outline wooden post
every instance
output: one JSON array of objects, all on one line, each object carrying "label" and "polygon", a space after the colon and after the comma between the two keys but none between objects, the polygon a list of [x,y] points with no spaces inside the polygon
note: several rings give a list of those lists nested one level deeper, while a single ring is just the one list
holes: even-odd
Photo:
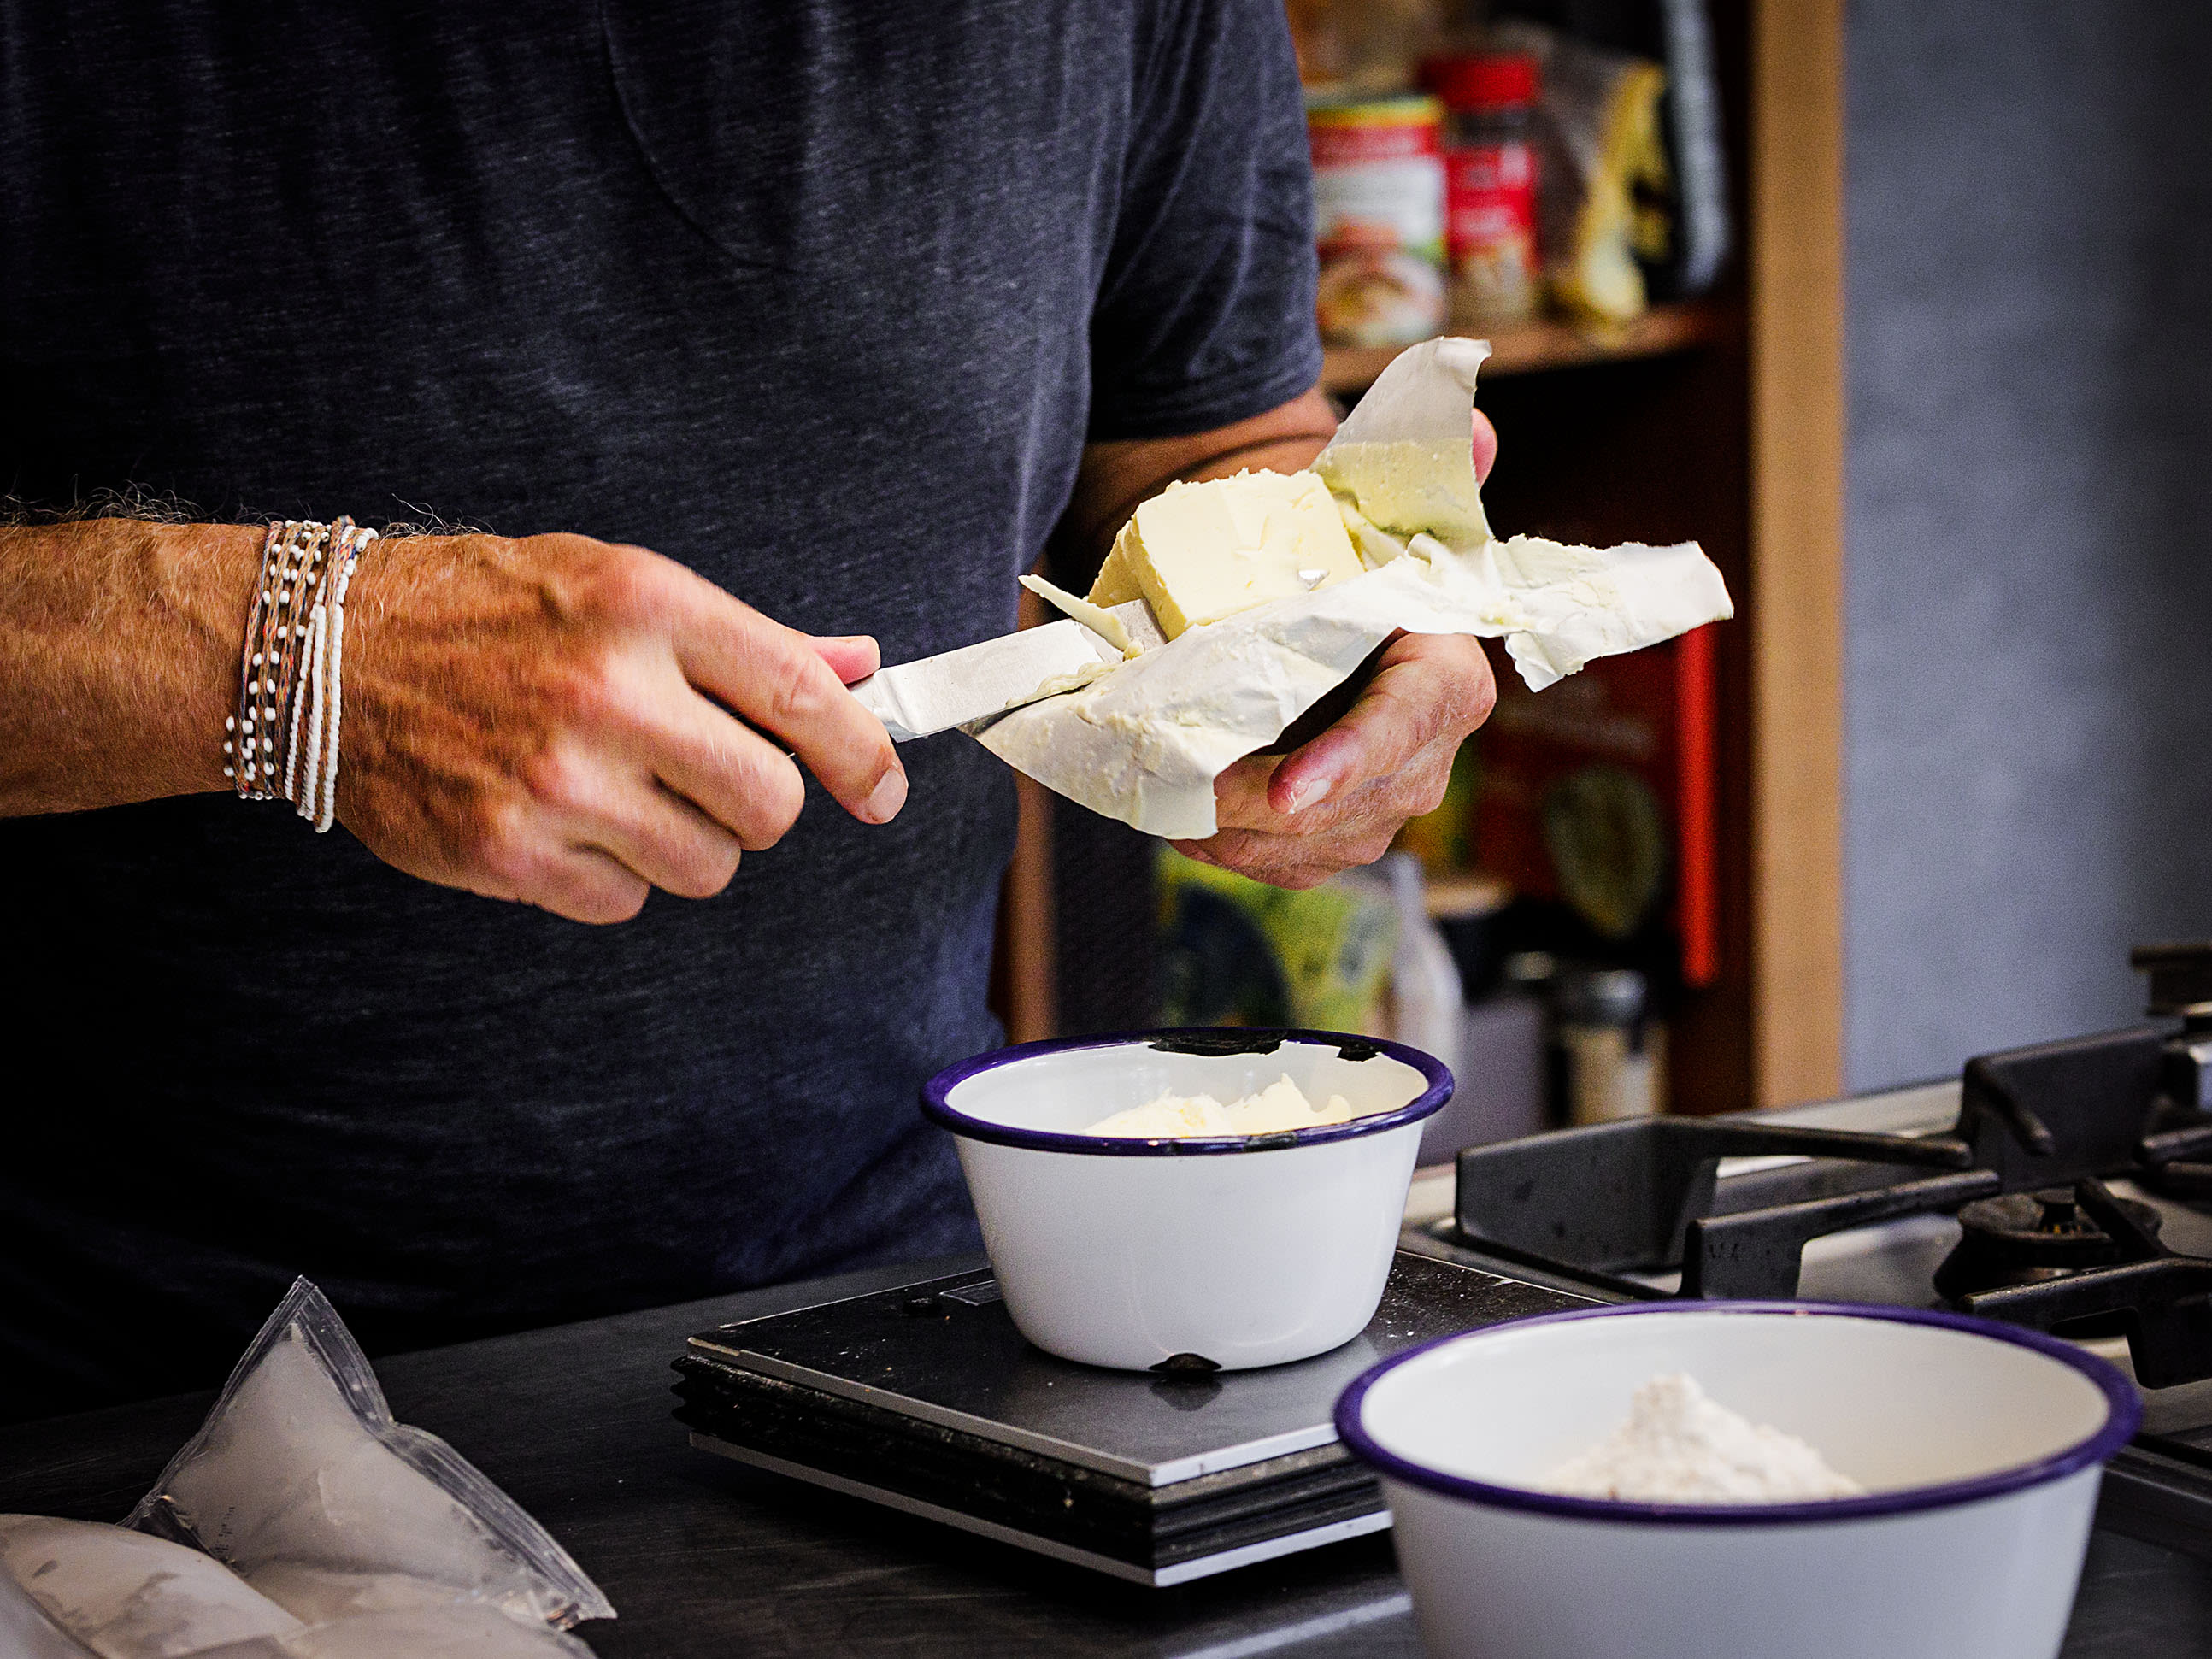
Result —
[{"label": "wooden post", "polygon": [[[1051,828],[1052,799],[1049,792],[1030,778],[1016,773],[1019,816],[1015,851],[1002,885],[993,977],[993,1005],[1012,1043],[1041,1040],[1058,1035],[1056,953]],[[1019,597],[1019,625],[1028,629],[1048,619],[1042,601],[1024,588]]]},{"label": "wooden post", "polygon": [[1843,364],[1844,0],[1755,0],[1753,16],[1751,228],[1753,744],[1753,1083],[1759,1105],[1818,1098],[1841,1091],[1843,1049],[1842,743],[1844,407]]}]

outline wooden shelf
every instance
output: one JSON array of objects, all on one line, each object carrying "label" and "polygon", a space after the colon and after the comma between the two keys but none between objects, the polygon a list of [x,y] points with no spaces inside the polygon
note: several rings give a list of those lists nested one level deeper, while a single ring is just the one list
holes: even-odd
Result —
[{"label": "wooden shelf", "polygon": [[[1676,999],[1668,1026],[1668,1094],[1674,1110],[1702,1114],[1826,1097],[1840,1089],[1843,1021],[1841,891],[1842,68],[1845,0],[1709,0],[1741,262],[1715,298],[1656,308],[1626,328],[1602,332],[1553,320],[1493,331],[1482,403],[1504,431],[1507,459],[1484,489],[1494,522],[1577,543],[1700,541],[1736,595],[1739,619],[1714,631],[1717,982]],[[1058,901],[1009,904],[1009,961],[998,1006],[1012,1032],[1137,1029],[1157,1017],[1145,988],[1152,964],[1080,925],[1105,894],[1140,915],[1152,902],[1143,853],[1113,840],[1121,828],[1066,808],[1051,823],[1074,825],[1049,860],[1040,859],[1044,814],[1025,813],[1022,886],[1048,866]],[[1348,398],[1364,390],[1396,354],[1388,348],[1326,353],[1323,387]],[[1594,377],[1538,372],[1641,360],[1653,367]],[[1036,981],[1018,999],[1013,975]]]},{"label": "wooden shelf", "polygon": [[[1486,377],[1532,374],[1550,369],[1661,356],[1687,349],[1715,337],[1722,325],[1720,312],[1705,305],[1692,303],[1655,307],[1631,324],[1608,328],[1551,319],[1503,326],[1487,334],[1493,352],[1481,371]],[[1322,384],[1324,391],[1337,393],[1362,392],[1404,347],[1334,348],[1325,350]]]}]

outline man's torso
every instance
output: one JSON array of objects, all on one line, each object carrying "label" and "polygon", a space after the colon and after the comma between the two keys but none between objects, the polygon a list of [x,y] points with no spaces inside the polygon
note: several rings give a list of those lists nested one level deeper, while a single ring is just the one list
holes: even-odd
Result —
[{"label": "man's torso", "polygon": [[[655,548],[799,629],[877,635],[890,661],[951,647],[1011,626],[1014,589],[1067,497],[1092,400],[1094,300],[1113,260],[1131,118],[1156,42],[1118,6],[945,5],[554,7],[500,14],[390,7],[255,22],[198,7],[15,8],[0,70],[0,483],[42,507],[138,486],[209,514],[453,520],[515,536],[563,529]],[[708,902],[654,898],[637,923],[600,930],[410,880],[340,835],[315,839],[283,810],[210,797],[0,826],[12,927],[0,1018],[20,1070],[52,1060],[55,1094],[21,1102],[29,1139],[0,1186],[0,1369],[70,1386],[0,1403],[0,1417],[144,1387],[110,1352],[112,1321],[201,1381],[297,1271],[320,1278],[374,1348],[569,1316],[965,1243],[972,1234],[956,1168],[910,1105],[920,1077],[995,1039],[981,1001],[997,882],[1012,835],[1009,781],[972,742],[952,735],[905,749],[913,794],[891,826],[864,829],[813,787],[799,829]]]}]

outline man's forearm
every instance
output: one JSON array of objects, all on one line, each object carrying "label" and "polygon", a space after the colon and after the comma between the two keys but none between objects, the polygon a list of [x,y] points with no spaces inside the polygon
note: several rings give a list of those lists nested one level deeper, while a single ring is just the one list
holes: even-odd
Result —
[{"label": "man's forearm", "polygon": [[1336,415],[1326,398],[1316,389],[1261,416],[1224,427],[1182,436],[1094,443],[1086,447],[1076,489],[1054,539],[1054,562],[1070,576],[1097,570],[1114,538],[1139,505],[1172,483],[1230,476],[1241,470],[1293,472],[1309,465],[1334,433]]},{"label": "man's forearm", "polygon": [[81,810],[224,787],[220,734],[237,693],[239,653],[264,531],[256,526],[174,525],[124,520],[93,520],[46,526],[0,526],[0,817]]}]

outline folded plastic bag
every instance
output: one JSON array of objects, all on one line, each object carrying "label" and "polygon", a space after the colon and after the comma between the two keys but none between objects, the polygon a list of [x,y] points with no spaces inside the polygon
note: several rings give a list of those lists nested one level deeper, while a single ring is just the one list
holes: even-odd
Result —
[{"label": "folded plastic bag", "polygon": [[13,1659],[101,1659],[94,1650],[77,1641],[53,1620],[44,1607],[5,1571],[0,1571],[0,1652]]},{"label": "folded plastic bag", "polygon": [[441,1437],[395,1421],[367,1359],[321,1292],[303,1278],[295,1282],[242,1357],[207,1419],[124,1524],[204,1550],[284,1610],[311,1625],[354,1613],[481,1602],[524,1626],[569,1626],[582,1620],[615,1616],[603,1593],[544,1529]]},{"label": "folded plastic bag", "polygon": [[1314,465],[1341,503],[1366,569],[1360,576],[1198,626],[1077,690],[1018,708],[977,732],[982,744],[1018,769],[1087,808],[1164,838],[1205,838],[1216,831],[1213,781],[1230,763],[1268,744],[1396,631],[1500,636],[1529,688],[1539,691],[1597,657],[1641,648],[1734,613],[1719,572],[1695,544],[1583,549],[1525,536],[1493,539],[1482,509],[1469,445],[1475,374],[1489,348],[1480,342],[1446,339],[1410,348],[1389,366]]},{"label": "folded plastic bag", "polygon": [[[185,1546],[110,1524],[32,1516],[0,1516],[0,1654],[82,1659],[88,1652],[104,1659],[173,1659],[247,1638],[282,1638],[302,1630],[302,1622],[207,1555]],[[5,1593],[17,1589],[28,1604],[52,1621],[42,1634]]]},{"label": "folded plastic bag", "polygon": [[591,1650],[580,1640],[545,1626],[524,1626],[482,1603],[356,1616],[311,1626],[288,1636],[259,1638],[198,1652],[192,1659],[591,1659]]},{"label": "folded plastic bag", "polygon": [[392,1613],[450,1605],[475,1592],[458,1590],[456,1585],[410,1572],[367,1571],[284,1559],[263,1561],[251,1571],[252,1583],[260,1592],[311,1625],[360,1615]]}]

